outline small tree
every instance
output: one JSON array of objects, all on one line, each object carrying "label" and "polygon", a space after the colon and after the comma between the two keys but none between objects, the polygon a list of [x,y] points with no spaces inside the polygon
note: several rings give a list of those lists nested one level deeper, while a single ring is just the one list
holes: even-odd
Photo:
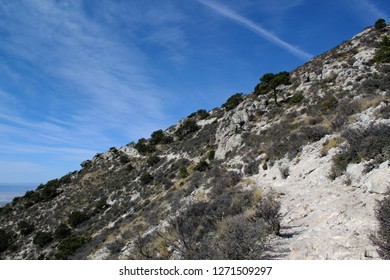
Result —
[{"label": "small tree", "polygon": [[140,178],[140,180],[142,184],[142,185],[146,185],[150,183],[154,180],[154,178],[150,173],[146,172],[147,173],[143,173]]},{"label": "small tree", "polygon": [[0,252],[3,252],[8,249],[8,247],[12,244],[13,238],[13,234],[5,230],[0,228]]},{"label": "small tree", "polygon": [[195,120],[191,119],[186,119],[178,129],[176,130],[175,135],[176,135],[181,139],[185,136],[189,134],[198,130],[199,128]]},{"label": "small tree", "polygon": [[208,161],[202,160],[194,167],[194,170],[201,172],[205,171],[209,168],[209,164],[206,162]]},{"label": "small tree", "polygon": [[185,178],[189,175],[186,167],[185,166],[181,166],[179,170],[179,174],[180,178],[184,179]]},{"label": "small tree", "polygon": [[66,224],[62,223],[58,225],[54,233],[55,238],[58,239],[63,239],[70,235],[71,234],[71,230]]},{"label": "small tree", "polygon": [[52,242],[53,238],[52,234],[50,232],[38,231],[35,235],[33,241],[34,244],[37,245],[42,248],[48,244],[48,243]]},{"label": "small tree", "polygon": [[290,84],[290,76],[289,72],[284,71],[276,74],[272,73],[267,73],[263,75],[260,79],[260,84],[257,85],[255,89],[255,93],[258,94],[265,94],[271,91],[273,92],[275,104],[279,105],[277,101],[277,88],[281,85],[286,85]]},{"label": "small tree", "polygon": [[134,147],[140,154],[144,155],[148,153],[151,153],[155,151],[155,149],[154,145],[152,145],[148,144],[146,139],[144,138],[142,138],[138,140],[138,141],[134,146]]},{"label": "small tree", "polygon": [[227,111],[231,110],[238,106],[242,101],[243,100],[242,93],[237,93],[228,98],[228,100],[221,106]]},{"label": "small tree", "polygon": [[388,36],[384,36],[380,44],[380,47],[375,54],[374,59],[375,62],[378,63],[389,63],[390,61],[390,39]]},{"label": "small tree", "polygon": [[89,219],[89,216],[86,214],[82,212],[78,211],[74,211],[69,215],[68,220],[69,224],[74,228],[81,224]]},{"label": "small tree", "polygon": [[386,25],[386,21],[383,19],[381,18],[376,21],[374,26],[376,30],[383,31],[381,30],[385,29]]},{"label": "small tree", "polygon": [[56,259],[66,260],[70,258],[75,252],[85,244],[89,242],[92,239],[89,237],[73,235],[70,235],[59,243],[58,248],[59,252],[55,255]]},{"label": "small tree", "polygon": [[151,135],[150,144],[154,145],[161,144],[167,144],[173,141],[172,137],[166,135],[163,131],[164,130],[156,130],[158,131],[154,131]]},{"label": "small tree", "polygon": [[18,223],[18,226],[21,234],[23,235],[27,235],[33,232],[35,229],[34,225],[29,223],[30,222],[24,221],[22,221]]}]

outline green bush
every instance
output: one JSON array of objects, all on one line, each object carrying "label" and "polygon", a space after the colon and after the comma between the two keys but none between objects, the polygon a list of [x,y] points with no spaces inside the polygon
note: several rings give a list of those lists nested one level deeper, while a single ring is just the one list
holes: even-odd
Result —
[{"label": "green bush", "polygon": [[105,210],[111,206],[107,203],[107,198],[105,197],[103,197],[96,202],[95,207],[95,212],[97,212],[97,213]]},{"label": "green bush", "polygon": [[24,196],[25,200],[25,203],[24,203],[26,207],[29,207],[33,205],[38,202],[39,202],[40,198],[39,193],[35,191],[27,191]]},{"label": "green bush", "polygon": [[142,138],[138,140],[138,141],[134,146],[134,147],[139,153],[143,155],[154,152],[155,150],[155,149],[154,145],[152,145],[148,144],[146,139],[144,138]]},{"label": "green bush", "polygon": [[242,102],[243,98],[243,94],[241,93],[237,93],[228,98],[228,100],[221,106],[227,111],[229,111],[235,108]]},{"label": "green bush", "polygon": [[147,165],[150,166],[156,165],[160,160],[160,156],[159,158],[157,155],[154,155],[150,156],[147,160]]},{"label": "green bush", "polygon": [[76,251],[91,240],[91,238],[83,236],[80,236],[72,235],[70,236],[69,236],[63,240],[62,240],[58,246],[58,253],[55,255],[56,259],[65,260],[69,259]]},{"label": "green bush", "polygon": [[210,161],[214,160],[215,156],[215,150],[209,150],[208,155],[208,160]]},{"label": "green bush", "polygon": [[300,102],[304,99],[304,95],[301,93],[297,93],[293,95],[288,101],[288,103],[292,105],[295,104],[299,103]]},{"label": "green bush", "polygon": [[3,252],[8,249],[11,244],[12,244],[13,240],[13,234],[10,232],[0,228],[0,252]]},{"label": "green bush", "polygon": [[194,167],[194,170],[201,172],[205,171],[209,168],[209,164],[206,162],[208,161],[202,160]]},{"label": "green bush", "polygon": [[37,245],[42,248],[48,244],[49,243],[53,241],[53,237],[51,233],[50,232],[38,231],[35,235],[33,241],[34,244]]},{"label": "green bush", "polygon": [[71,228],[66,225],[65,223],[62,223],[58,225],[54,233],[54,237],[57,239],[63,239],[67,237],[71,234]]},{"label": "green bush", "polygon": [[82,212],[78,211],[73,211],[68,217],[68,221],[69,225],[73,227],[74,228],[78,226],[89,219],[89,216],[86,214]]},{"label": "green bush", "polygon": [[383,30],[386,28],[386,21],[383,19],[381,18],[376,21],[374,26],[376,30],[382,31]]},{"label": "green bush", "polygon": [[151,174],[146,172],[147,173],[143,173],[140,178],[141,183],[144,185],[146,185],[150,183],[154,180],[154,178]]},{"label": "green bush", "polygon": [[201,120],[206,119],[208,116],[209,118],[209,113],[205,110],[203,109],[201,109],[196,112],[197,117]]},{"label": "green bush", "polygon": [[255,94],[259,95],[264,94],[266,94],[272,91],[273,93],[275,104],[279,104],[277,102],[277,88],[281,85],[287,85],[291,84],[290,79],[290,73],[285,71],[283,71],[276,74],[272,73],[267,73],[263,75],[260,79],[260,83],[255,87]]},{"label": "green bush", "polygon": [[158,131],[154,131],[151,135],[150,144],[154,145],[161,144],[167,144],[172,142],[173,141],[172,137],[165,135],[166,134],[162,131],[164,130],[156,130]]},{"label": "green bush", "polygon": [[123,153],[123,154],[120,155],[119,158],[121,164],[125,165],[129,163],[131,161],[129,156]]},{"label": "green bush", "polygon": [[384,36],[380,44],[380,47],[375,54],[374,58],[374,62],[379,63],[389,63],[390,61],[390,39],[388,36]]},{"label": "green bush", "polygon": [[189,175],[186,167],[185,166],[181,166],[179,170],[179,174],[180,178],[184,179],[185,178]]},{"label": "green bush", "polygon": [[23,235],[27,235],[33,232],[35,229],[34,225],[26,221],[20,221],[18,224],[19,229],[21,234]]},{"label": "green bush", "polygon": [[176,131],[175,134],[177,136],[180,138],[182,138],[187,135],[198,130],[199,128],[195,120],[191,119],[186,119]]},{"label": "green bush", "polygon": [[321,102],[320,106],[322,110],[322,111],[326,112],[331,111],[338,106],[338,101],[335,96],[331,95]]}]

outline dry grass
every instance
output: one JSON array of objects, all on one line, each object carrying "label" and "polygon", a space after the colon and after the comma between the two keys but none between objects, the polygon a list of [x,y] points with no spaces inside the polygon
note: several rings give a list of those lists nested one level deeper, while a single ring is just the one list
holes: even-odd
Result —
[{"label": "dry grass", "polygon": [[340,144],[344,142],[345,141],[341,138],[339,137],[335,137],[330,139],[325,142],[323,147],[320,152],[320,155],[323,157],[327,155],[329,151],[330,150],[339,146]]}]

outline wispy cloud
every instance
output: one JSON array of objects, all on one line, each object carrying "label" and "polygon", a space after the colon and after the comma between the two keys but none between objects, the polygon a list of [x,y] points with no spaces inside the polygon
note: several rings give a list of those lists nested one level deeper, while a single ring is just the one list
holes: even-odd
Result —
[{"label": "wispy cloud", "polygon": [[292,54],[302,59],[307,60],[313,57],[313,55],[300,49],[300,48],[283,40],[268,30],[264,28],[259,24],[254,22],[247,18],[237,13],[229,8],[218,3],[212,1],[198,0],[198,2],[206,6],[214,11],[219,14],[229,19],[234,22],[243,26],[247,29],[253,32],[272,43],[286,50]]},{"label": "wispy cloud", "polygon": [[[177,48],[186,48],[184,36],[180,29],[171,27],[170,23],[182,20],[180,16],[170,17],[158,12],[159,7],[146,7],[142,5],[126,5],[126,9],[116,2],[102,2],[103,8],[94,10],[95,16],[104,16],[97,19],[87,13],[79,1],[43,1],[2,3],[0,10],[0,27],[4,35],[0,50],[8,56],[10,62],[3,67],[18,85],[18,90],[12,92],[0,91],[0,130],[7,131],[8,145],[15,139],[20,139],[12,144],[17,149],[33,150],[36,146],[26,147],[28,140],[42,145],[65,145],[69,151],[91,146],[98,150],[116,142],[113,138],[121,135],[122,139],[136,139],[155,129],[163,127],[170,123],[170,116],[166,114],[165,107],[172,96],[154,82],[151,62],[138,43],[154,43],[177,54]],[[139,35],[135,27],[141,24],[149,26],[145,35]],[[174,8],[166,4],[159,6],[170,15],[174,14]],[[107,25],[119,23],[111,18],[116,16],[122,17],[122,28]],[[111,30],[122,30],[114,34]],[[151,23],[160,25],[150,27]],[[148,14],[142,13],[146,9]],[[25,100],[31,100],[30,104]]]},{"label": "wispy cloud", "polygon": [[121,145],[145,136],[154,130],[166,127],[174,121],[168,111],[169,101],[176,99],[156,82],[155,76],[158,71],[150,54],[159,55],[170,62],[184,61],[182,53],[188,46],[179,24],[185,19],[169,2],[140,1],[136,2],[101,1],[87,7],[80,1],[0,1],[0,54],[4,59],[0,65],[2,76],[0,80],[0,153],[1,164],[0,182],[5,180],[6,173],[18,178],[17,171],[37,178],[35,170],[38,166],[44,169],[47,162],[71,160],[77,164],[110,146]]}]

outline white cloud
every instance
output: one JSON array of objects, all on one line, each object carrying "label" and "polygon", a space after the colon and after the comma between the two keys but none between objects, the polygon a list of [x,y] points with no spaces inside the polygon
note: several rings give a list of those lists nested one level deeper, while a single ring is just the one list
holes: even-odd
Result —
[{"label": "white cloud", "polygon": [[223,6],[222,5],[212,1],[198,0],[199,2],[221,15],[241,25],[255,33],[263,38],[276,45],[286,50],[292,54],[302,59],[307,60],[313,57],[313,55],[302,50],[298,47],[291,44],[283,40],[269,31],[264,28],[260,25],[246,18],[235,12],[227,7]]},{"label": "white cloud", "polygon": [[[157,128],[167,125],[166,105],[172,96],[154,83],[150,73],[152,68],[151,61],[137,44],[146,41],[167,49],[175,60],[183,59],[179,50],[187,47],[184,36],[179,28],[175,28],[169,25],[183,20],[183,16],[175,12],[174,7],[165,3],[152,8],[144,4],[123,6],[113,2],[101,2],[99,12],[105,20],[97,20],[87,15],[79,1],[63,2],[41,0],[25,3],[21,5],[11,3],[4,6],[0,13],[0,27],[7,35],[7,40],[0,44],[0,50],[8,54],[12,59],[45,82],[54,84],[50,92],[30,92],[30,96],[42,99],[42,112],[33,112],[41,119],[31,118],[13,104],[9,106],[3,105],[24,100],[23,93],[1,94],[0,119],[7,122],[0,129],[9,129],[13,126],[15,135],[24,136],[31,140],[38,139],[51,143],[85,146],[92,142],[107,145],[112,139],[112,132],[134,140]],[[122,34],[112,33],[116,26],[106,26],[119,23],[112,19],[116,15],[120,17],[125,30]],[[145,35],[139,35],[131,28],[138,29],[132,25],[152,26]],[[25,86],[39,82],[29,77],[23,77]],[[31,112],[35,108],[27,108]]]}]

